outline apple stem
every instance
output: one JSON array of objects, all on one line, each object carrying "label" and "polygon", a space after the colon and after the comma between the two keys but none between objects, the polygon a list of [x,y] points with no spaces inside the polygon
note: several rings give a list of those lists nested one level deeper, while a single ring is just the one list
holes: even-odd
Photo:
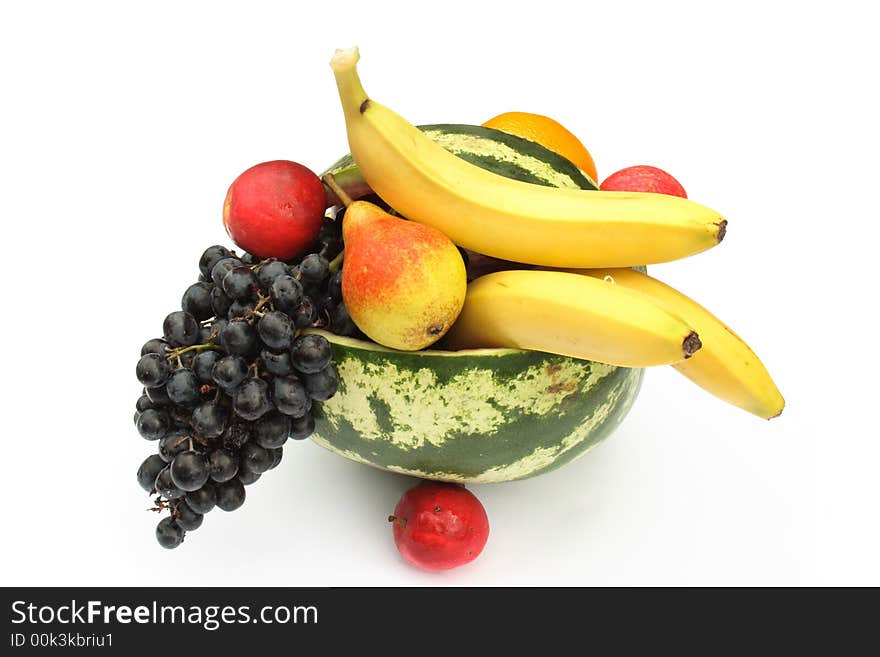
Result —
[{"label": "apple stem", "polygon": [[325,185],[330,188],[330,189],[343,204],[347,208],[353,201],[349,195],[341,188],[331,173],[326,173],[321,178]]},{"label": "apple stem", "polygon": [[404,518],[397,517],[391,514],[388,518],[389,523],[390,522],[395,522],[399,524],[404,528],[405,528],[407,524],[407,520]]}]

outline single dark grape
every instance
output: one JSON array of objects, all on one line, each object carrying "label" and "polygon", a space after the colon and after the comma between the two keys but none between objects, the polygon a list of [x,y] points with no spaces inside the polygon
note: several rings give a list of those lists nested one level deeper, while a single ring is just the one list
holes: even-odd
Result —
[{"label": "single dark grape", "polygon": [[291,318],[297,328],[302,328],[310,326],[317,320],[319,315],[317,306],[311,297],[304,296],[301,303],[294,311],[290,313]]},{"label": "single dark grape", "polygon": [[158,408],[150,399],[145,393],[137,400],[136,407],[137,412],[141,413],[146,410],[154,408]]},{"label": "single dark grape", "polygon": [[243,319],[232,319],[227,324],[220,332],[219,339],[221,344],[228,354],[234,355],[247,356],[253,354],[256,350],[258,342],[257,333],[253,326]]},{"label": "single dark grape", "polygon": [[335,258],[343,248],[343,244],[340,237],[324,237],[317,240],[317,251],[320,256],[329,261]]},{"label": "single dark grape", "polygon": [[237,457],[231,450],[221,448],[210,451],[207,456],[210,475],[211,479],[216,482],[224,482],[233,478],[238,473],[239,462]]},{"label": "single dark grape", "polygon": [[177,547],[184,541],[185,533],[184,529],[171,517],[164,517],[158,524],[155,531],[157,540],[162,547],[168,549],[172,549]]},{"label": "single dark grape", "polygon": [[233,355],[220,358],[214,366],[211,375],[214,382],[223,389],[229,392],[235,388],[247,377],[248,371],[248,367],[247,362],[240,356]]},{"label": "single dark grape", "polygon": [[214,485],[209,481],[200,488],[194,491],[187,492],[185,498],[187,506],[195,512],[201,514],[205,514],[211,511],[214,507],[216,503],[216,491]]},{"label": "single dark grape", "polygon": [[217,402],[211,401],[200,404],[193,409],[190,423],[194,431],[200,436],[208,439],[215,438],[221,435],[225,429],[228,416],[228,411]]},{"label": "single dark grape", "polygon": [[213,286],[207,283],[201,282],[197,282],[190,286],[184,293],[182,297],[181,304],[182,310],[189,313],[197,320],[205,320],[211,318],[214,314],[211,294]]},{"label": "single dark grape", "polygon": [[276,377],[273,381],[273,400],[276,407],[283,414],[294,417],[300,417],[309,412],[312,402],[308,392],[303,383],[295,375],[285,377]]},{"label": "single dark grape", "polygon": [[307,438],[314,432],[315,426],[315,421],[313,415],[310,413],[298,418],[292,418],[289,437],[294,440],[301,440]]},{"label": "single dark grape", "polygon": [[234,300],[245,300],[253,297],[257,287],[257,280],[253,270],[245,266],[240,266],[232,269],[224,276],[222,282],[224,291],[228,297]]},{"label": "single dark grape", "polygon": [[193,491],[199,488],[209,480],[209,472],[207,460],[205,456],[194,451],[187,451],[176,455],[170,466],[171,477],[174,484],[183,491]]},{"label": "single dark grape", "polygon": [[158,407],[170,405],[172,403],[169,397],[168,397],[165,385],[152,387],[146,387],[146,394],[152,403],[153,402]]},{"label": "single dark grape", "polygon": [[325,401],[333,396],[338,389],[339,383],[338,372],[333,364],[329,364],[328,366],[316,373],[303,374],[302,378],[309,395],[313,399],[319,401]]},{"label": "single dark grape", "polygon": [[286,350],[282,352],[278,353],[273,352],[267,349],[263,349],[260,353],[260,359],[264,369],[273,375],[278,376],[286,376],[292,372],[293,368],[290,356],[290,352]]},{"label": "single dark grape", "polygon": [[174,404],[185,406],[192,406],[196,404],[200,401],[200,389],[201,385],[194,371],[188,368],[184,368],[173,371],[169,378],[166,385],[166,389],[168,396]]},{"label": "single dark grape", "polygon": [[178,499],[184,496],[185,492],[177,487],[174,483],[171,476],[170,466],[166,466],[159,473],[154,484],[154,488],[159,495],[167,499]]},{"label": "single dark grape", "polygon": [[254,472],[249,470],[245,470],[244,468],[240,468],[236,479],[246,486],[256,482],[261,476],[261,473]]},{"label": "single dark grape", "polygon": [[342,270],[338,270],[330,275],[327,284],[327,292],[337,303],[342,301],[342,290],[341,286],[342,282]]},{"label": "single dark grape", "polygon": [[175,405],[172,405],[168,411],[174,426],[180,428],[185,428],[189,427],[192,411],[192,407],[187,407]]},{"label": "single dark grape", "polygon": [[278,447],[267,450],[272,458],[272,462],[269,468],[270,470],[273,469],[279,465],[282,459],[283,453],[283,447]]},{"label": "single dark grape", "polygon": [[142,463],[138,469],[137,474],[137,479],[139,484],[146,492],[153,492],[156,478],[161,470],[165,468],[165,463],[159,455],[154,454],[147,457]]},{"label": "single dark grape", "polygon": [[248,252],[244,252],[241,257],[242,262],[246,265],[255,265],[259,263],[260,259],[256,256]]},{"label": "single dark grape", "polygon": [[200,325],[199,334],[199,344],[206,344],[212,341],[211,339],[213,328],[212,324],[204,324]]},{"label": "single dark grape", "polygon": [[148,354],[157,354],[161,356],[167,355],[168,344],[164,339],[158,338],[154,338],[147,341],[142,347],[141,352],[141,356]]},{"label": "single dark grape", "polygon": [[216,506],[225,512],[233,511],[241,507],[245,501],[246,493],[243,484],[236,477],[226,482],[216,484]]},{"label": "single dark grape", "polygon": [[344,208],[341,208],[336,215],[332,218],[328,216],[323,218],[319,231],[319,238],[322,238],[330,236],[337,236],[341,235],[342,221],[344,214]]},{"label": "single dark grape", "polygon": [[221,260],[230,256],[229,250],[220,245],[214,245],[207,248],[203,253],[199,261],[199,267],[200,271],[203,275],[210,276],[214,265]]},{"label": "single dark grape", "polygon": [[269,311],[257,322],[257,331],[260,338],[265,345],[271,349],[276,350],[285,350],[291,348],[295,333],[295,329],[289,316],[282,312],[278,311]]},{"label": "single dark grape", "polygon": [[158,456],[166,463],[172,462],[177,455],[189,449],[190,442],[190,438],[188,434],[174,431],[168,434],[159,441],[158,450]]},{"label": "single dark grape", "polygon": [[361,337],[362,334],[352,319],[344,303],[339,303],[333,310],[330,315],[330,330],[337,335],[351,337]]},{"label": "single dark grape", "polygon": [[165,436],[171,427],[171,421],[169,416],[164,410],[156,409],[148,409],[143,412],[138,419],[137,424],[137,429],[141,436],[147,440],[153,441],[158,440]]},{"label": "single dark grape", "polygon": [[214,343],[219,349],[222,346],[219,343],[219,334],[228,323],[228,320],[224,317],[219,317],[214,319],[212,323],[212,332],[210,338],[210,342]]},{"label": "single dark grape", "polygon": [[261,474],[269,469],[272,461],[272,457],[266,449],[254,442],[249,442],[242,447],[240,454],[240,466],[239,471],[244,470]]},{"label": "single dark grape", "polygon": [[304,257],[300,264],[300,268],[301,280],[306,283],[319,283],[328,275],[328,260],[315,252]]},{"label": "single dark grape", "polygon": [[251,434],[251,423],[236,418],[229,422],[225,431],[221,436],[221,443],[225,449],[236,452],[246,443],[250,440]]},{"label": "single dark grape", "polygon": [[237,258],[230,256],[217,261],[211,271],[211,278],[216,288],[221,289],[223,288],[223,280],[228,272],[237,267],[243,266],[243,263]]},{"label": "single dark grape", "polygon": [[234,300],[230,306],[226,315],[228,319],[245,318],[249,316],[253,311],[255,305],[253,301],[247,300]]},{"label": "single dark grape", "polygon": [[232,301],[221,288],[215,286],[211,292],[212,309],[215,316],[219,318],[226,318]]},{"label": "single dark grape", "polygon": [[246,420],[255,421],[271,409],[268,384],[263,379],[252,377],[247,379],[238,386],[233,393],[233,406],[235,413]]},{"label": "single dark grape", "polygon": [[259,286],[264,292],[269,293],[272,285],[276,278],[283,275],[290,276],[290,268],[284,262],[274,259],[262,265],[255,272],[257,280]]},{"label": "single dark grape", "polygon": [[276,448],[282,446],[287,440],[290,429],[290,418],[287,416],[277,411],[270,411],[256,422],[252,432],[256,443],[262,447],[267,449]]},{"label": "single dark grape", "polygon": [[325,295],[319,283],[309,283],[301,281],[303,285],[304,296],[310,298],[317,308],[319,305],[319,299]]},{"label": "single dark grape", "polygon": [[136,367],[136,376],[139,382],[146,387],[155,387],[165,384],[171,372],[171,368],[165,357],[154,353],[149,353],[142,356],[139,360]]},{"label": "single dark grape", "polygon": [[199,325],[194,316],[187,312],[181,310],[173,312],[167,315],[163,323],[164,339],[170,344],[177,347],[186,346],[190,346],[196,344],[199,337]]},{"label": "single dark grape", "polygon": [[205,384],[214,385],[215,383],[212,377],[213,368],[222,356],[218,351],[212,350],[205,350],[197,354],[194,359],[192,364],[192,368],[200,382]]},{"label": "single dark grape", "polygon": [[326,292],[319,300],[319,304],[324,311],[325,311],[327,315],[331,315],[336,306],[337,306],[338,302],[333,296]]},{"label": "single dark grape", "polygon": [[299,281],[295,279],[292,275],[278,275],[270,286],[270,293],[276,309],[286,313],[291,313],[299,307],[303,299],[303,288]]},{"label": "single dark grape", "polygon": [[316,334],[308,334],[296,338],[291,348],[291,360],[295,369],[306,374],[316,373],[324,369],[331,362],[331,350],[329,341],[323,336]]},{"label": "single dark grape", "polygon": [[198,529],[202,524],[204,516],[190,508],[186,502],[182,500],[175,507],[176,522],[181,528],[187,531],[192,531]]}]

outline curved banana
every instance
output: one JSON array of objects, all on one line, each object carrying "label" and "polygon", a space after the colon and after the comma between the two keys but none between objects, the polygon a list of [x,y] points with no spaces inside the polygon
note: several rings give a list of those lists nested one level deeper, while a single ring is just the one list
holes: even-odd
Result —
[{"label": "curved banana", "polygon": [[719,398],[765,419],[770,419],[781,414],[785,401],[763,364],[745,342],[715,316],[691,299],[673,288],[645,274],[629,269],[577,270],[593,278],[613,280],[618,286],[642,293],[668,311],[682,318],[699,333],[703,346],[692,358],[673,365],[677,370],[709,392]]},{"label": "curved banana", "polygon": [[690,326],[643,295],[605,281],[572,273],[531,270],[506,270],[482,276],[469,284],[462,312],[446,336],[446,344],[453,349],[488,347],[504,347],[537,350],[626,367],[640,367],[675,363],[691,356],[700,346],[700,340]]},{"label": "curved banana", "polygon": [[451,154],[402,117],[366,96],[355,68],[359,55],[356,47],[336,53],[331,62],[342,103],[351,152],[368,185],[402,215],[440,230],[460,246],[504,260],[556,267],[613,267],[664,262],[680,258],[714,247],[724,236],[727,222],[714,211],[690,200],[660,194],[554,189],[513,180],[486,171]]}]

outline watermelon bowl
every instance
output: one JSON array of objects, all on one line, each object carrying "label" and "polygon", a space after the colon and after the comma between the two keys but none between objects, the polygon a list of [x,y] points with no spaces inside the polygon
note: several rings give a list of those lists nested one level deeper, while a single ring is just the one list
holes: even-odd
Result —
[{"label": "watermelon bowl", "polygon": [[493,483],[521,479],[548,472],[586,453],[612,433],[629,411],[639,391],[644,370],[624,368],[540,352],[504,349],[396,351],[371,342],[343,337],[319,330],[312,330],[328,339],[340,379],[339,391],[329,400],[316,403],[314,441],[332,452],[364,464],[425,479],[465,483]]}]

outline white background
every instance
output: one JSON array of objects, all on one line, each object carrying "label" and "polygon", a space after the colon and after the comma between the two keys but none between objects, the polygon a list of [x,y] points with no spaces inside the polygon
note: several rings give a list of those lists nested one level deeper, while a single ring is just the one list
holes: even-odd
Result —
[{"label": "white background", "polygon": [[[2,353],[3,502],[0,583],[8,585],[714,585],[880,584],[878,515],[877,344],[875,261],[878,239],[876,37],[862,2],[679,3],[448,2],[435,6],[335,0],[331,3],[4,2],[0,14],[0,225],[4,246]],[[161,333],[161,322],[196,276],[198,255],[210,243],[228,243],[219,218],[227,186],[239,172],[260,161],[291,158],[319,171],[348,150],[329,60],[335,47],[361,46],[363,82],[371,95],[416,123],[479,123],[502,111],[524,110],[552,115],[582,138],[595,157],[600,178],[631,164],[655,164],[677,175],[693,199],[720,210],[730,221],[728,236],[718,249],[651,271],[701,301],[751,342],[789,401],[783,417],[767,423],[715,400],[669,369],[651,370],[631,415],[611,439],[576,463],[534,480],[472,488],[488,509],[492,534],[483,556],[469,566],[438,576],[415,571],[399,559],[385,518],[412,480],[346,461],[306,441],[286,448],[283,464],[248,489],[246,507],[232,514],[214,510],[179,550],[163,551],[153,539],[154,518],[133,474],[153,446],[140,439],[130,420],[140,389],[133,372],[142,342]]]}]

